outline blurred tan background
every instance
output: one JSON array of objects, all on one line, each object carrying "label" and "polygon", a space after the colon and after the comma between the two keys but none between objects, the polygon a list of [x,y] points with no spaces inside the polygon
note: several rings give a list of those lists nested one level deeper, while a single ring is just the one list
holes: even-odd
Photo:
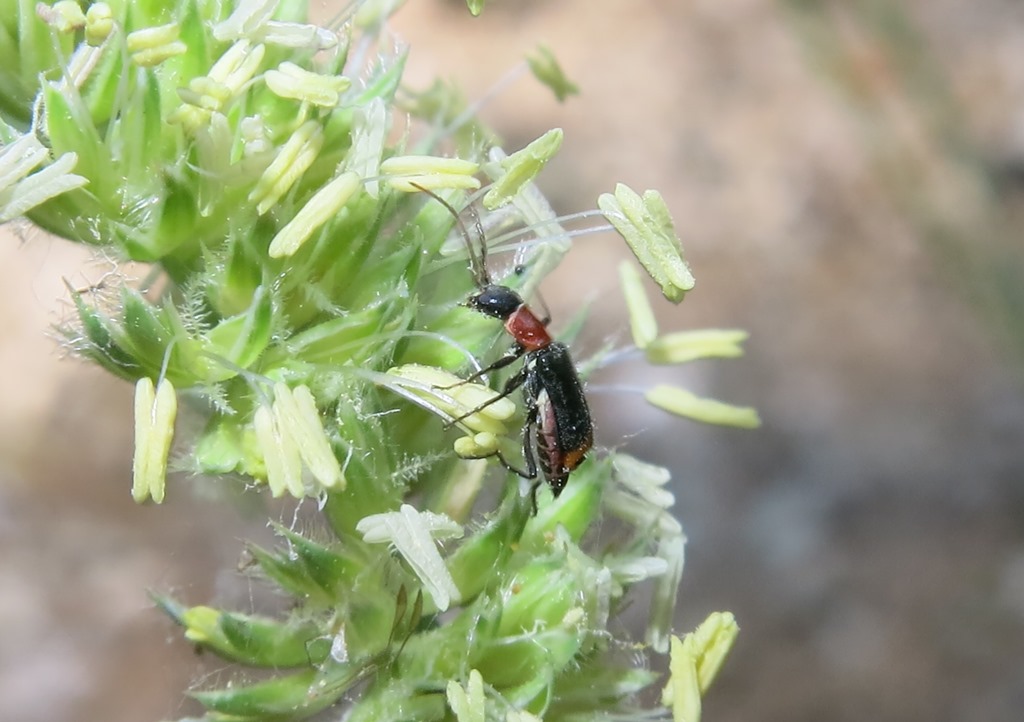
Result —
[{"label": "blurred tan background", "polygon": [[[562,213],[588,208],[618,181],[663,192],[675,218],[699,286],[680,307],[658,304],[662,330],[737,327],[751,331],[746,358],[653,372],[640,365],[607,372],[591,384],[600,441],[674,468],[678,511],[690,539],[677,622],[684,631],[714,609],[732,609],[743,627],[738,644],[706,703],[705,719],[718,721],[1019,721],[1024,715],[1024,377],[1024,5],[1006,0],[833,1],[701,0],[662,2],[494,1],[477,20],[467,16],[463,2],[414,0],[396,17],[396,29],[412,47],[407,81],[423,88],[439,73],[479,99],[539,41],[550,47],[583,93],[561,106],[527,76],[507,87],[482,113],[514,150],[554,125],[566,129],[565,145],[539,182]],[[194,655],[147,600],[144,589],[173,590],[192,603],[245,599],[235,574],[242,539],[264,536],[262,512],[201,503],[182,482],[162,509],[136,508],[129,499],[131,388],[64,358],[45,330],[67,312],[62,280],[101,276],[104,263],[29,229],[7,227],[0,247],[0,559],[0,720],[145,720],[189,714],[179,692],[216,664]],[[611,236],[582,240],[546,291],[558,321],[591,300],[594,314],[578,353],[594,349],[625,325],[614,268],[625,247]],[[602,392],[602,387],[656,376],[735,403],[757,405],[765,426],[753,433],[703,427],[648,410],[640,398]]]}]

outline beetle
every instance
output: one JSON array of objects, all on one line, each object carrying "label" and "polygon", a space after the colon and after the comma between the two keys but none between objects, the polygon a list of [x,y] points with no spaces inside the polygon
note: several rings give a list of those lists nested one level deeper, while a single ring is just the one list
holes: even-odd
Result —
[{"label": "beetle", "polygon": [[519,469],[509,463],[499,451],[495,455],[506,468],[526,479],[534,480],[530,492],[534,514],[537,510],[536,495],[541,481],[538,477],[538,467],[555,498],[559,496],[573,471],[582,463],[593,444],[593,425],[582,382],[566,345],[553,339],[547,329],[550,318],[538,316],[514,289],[492,282],[486,264],[486,244],[479,218],[475,218],[477,232],[481,239],[479,256],[475,251],[468,232],[457,210],[449,203],[431,190],[413,183],[415,187],[431,196],[451,213],[466,244],[476,290],[463,304],[480,313],[503,321],[505,329],[514,342],[507,353],[487,367],[464,379],[463,384],[523,359],[523,367],[506,381],[501,393],[482,405],[451,421],[455,423],[522,388],[526,411],[523,433],[523,456],[527,468]]}]

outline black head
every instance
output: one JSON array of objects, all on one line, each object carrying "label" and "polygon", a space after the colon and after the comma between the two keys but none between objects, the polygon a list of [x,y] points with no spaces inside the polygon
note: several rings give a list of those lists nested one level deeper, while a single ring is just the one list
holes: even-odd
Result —
[{"label": "black head", "polygon": [[466,305],[484,314],[501,319],[508,319],[524,303],[522,298],[514,291],[508,287],[492,284],[488,284],[477,293],[467,298]]}]

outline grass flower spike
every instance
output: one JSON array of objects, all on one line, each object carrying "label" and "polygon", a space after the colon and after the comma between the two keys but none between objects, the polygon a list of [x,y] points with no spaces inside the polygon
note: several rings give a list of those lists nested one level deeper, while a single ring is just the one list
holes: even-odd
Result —
[{"label": "grass flower spike", "polygon": [[[747,337],[746,332],[734,330],[707,330],[659,334],[656,320],[639,273],[633,264],[624,261],[620,266],[620,278],[628,311],[633,339],[637,349],[642,350],[647,361],[654,364],[679,364],[705,358],[734,358],[742,355],[742,343]],[[751,429],[761,425],[756,409],[729,404],[712,399],[702,398],[688,390],[665,384],[645,390],[644,397],[649,403],[670,413],[704,423]]]},{"label": "grass flower spike", "polygon": [[[70,292],[76,315],[59,329],[69,350],[136,385],[134,500],[164,500],[172,440],[175,468],[303,506],[320,520],[302,531],[274,524],[276,545],[248,547],[248,572],[290,599],[282,613],[266,616],[155,596],[188,641],[240,666],[258,669],[191,692],[209,721],[303,720],[324,711],[352,722],[667,718],[670,709],[692,709],[727,649],[728,624],[694,640],[683,658],[672,644],[672,699],[649,708],[658,679],[639,655],[668,653],[685,548],[683,529],[673,515],[668,471],[616,451],[579,445],[568,485],[557,499],[544,489],[533,512],[525,481],[495,462],[523,462],[523,428],[532,422],[546,437],[527,440],[527,452],[557,439],[546,404],[501,392],[521,366],[488,367],[509,345],[502,323],[465,306],[483,274],[469,272],[461,225],[496,255],[514,249],[523,273],[496,280],[528,299],[578,236],[608,227],[576,227],[599,212],[558,217],[533,180],[563,142],[558,128],[507,154],[449,87],[409,88],[402,79],[408,52],[385,22],[399,2],[353,2],[329,28],[316,26],[299,0],[55,3],[0,2],[0,222],[20,216],[67,240],[93,247],[119,265],[100,285]],[[598,204],[669,299],[678,301],[694,285],[662,199],[620,186]],[[725,331],[660,335],[636,269],[622,271],[637,345],[653,364],[738,355],[742,334]],[[656,387],[650,402],[705,421],[751,425],[753,414]],[[638,584],[652,588],[639,647],[618,619]],[[533,57],[534,71],[562,95],[575,91],[547,50]],[[556,344],[570,343],[583,318],[567,331],[552,323]],[[580,364],[584,377],[616,354],[608,352]],[[128,261],[146,265],[142,282],[128,279]],[[195,409],[174,423],[179,402]]]},{"label": "grass flower spike", "polygon": [[564,131],[557,128],[549,131],[525,147],[500,162],[501,173],[483,199],[483,206],[489,210],[494,210],[511,201],[525,185],[536,177],[561,146]]},{"label": "grass flower spike", "polygon": [[36,172],[37,168],[48,160],[49,153],[34,135],[22,135],[14,141],[0,149],[0,224],[26,214],[34,208],[64,193],[86,185],[87,180],[81,176],[71,173],[77,163],[77,155],[72,152],[66,153]]},{"label": "grass flower spike", "polygon": [[674,225],[663,199],[657,191],[647,190],[642,197],[624,184],[619,184],[613,194],[603,194],[598,200],[598,205],[608,220],[624,238],[643,267],[659,285],[665,298],[675,303],[681,301],[685,293],[694,287],[695,281],[683,257],[680,242],[674,231]]},{"label": "grass flower spike", "polygon": [[177,401],[174,388],[165,378],[155,388],[151,378],[143,377],[136,383],[135,412],[135,450],[132,495],[135,502],[142,502],[150,498],[160,504],[164,498],[167,461],[173,438],[174,423],[177,409]]},{"label": "grass flower spike", "polygon": [[663,703],[672,708],[673,722],[698,722],[701,718],[701,695],[707,690],[717,674],[740,629],[730,613],[713,613],[695,631],[681,638],[672,637],[670,669],[670,678],[663,691]]}]

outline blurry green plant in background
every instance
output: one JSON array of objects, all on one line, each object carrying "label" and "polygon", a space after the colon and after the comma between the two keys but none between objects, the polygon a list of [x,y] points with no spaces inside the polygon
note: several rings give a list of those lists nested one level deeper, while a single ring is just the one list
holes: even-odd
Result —
[{"label": "blurry green plant in background", "polygon": [[849,104],[863,134],[863,146],[878,182],[884,187],[889,202],[909,220],[940,267],[947,272],[954,288],[968,300],[1003,348],[1024,364],[1024,248],[1019,239],[1019,221],[1001,195],[1000,166],[991,161],[968,130],[964,110],[906,6],[884,0],[859,0],[837,3],[784,0],[782,5],[798,39],[802,42],[808,61]]},{"label": "blurry green plant in background", "polygon": [[[192,642],[251,670],[223,687],[191,691],[211,720],[301,720],[345,699],[348,719],[581,719],[601,716],[699,718],[700,701],[737,633],[731,614],[717,613],[683,640],[669,635],[685,547],[681,526],[670,514],[669,472],[618,452],[593,453],[557,500],[544,493],[537,515],[511,480],[497,499],[483,492],[489,456],[517,448],[523,411],[506,399],[458,422],[459,438],[444,425],[497,394],[484,384],[463,384],[453,371],[479,367],[506,345],[500,325],[459,304],[473,288],[451,213],[418,190],[427,187],[458,207],[476,204],[481,174],[492,182],[480,220],[493,252],[514,250],[525,272],[511,281],[526,296],[567,250],[572,236],[609,227],[566,228],[531,181],[562,142],[557,129],[509,156],[453,90],[439,83],[420,93],[401,84],[406,54],[384,24],[396,2],[353,2],[328,29],[308,23],[304,1],[59,3],[53,5],[0,1],[0,221],[23,216],[57,236],[95,247],[118,262],[141,262],[150,270],[139,284],[120,271],[88,290],[71,290],[78,318],[61,329],[69,349],[136,385],[135,500],[162,502],[172,442],[184,469],[218,483],[314,501],[328,529],[318,534],[277,526],[278,548],[249,547],[253,572],[291,596],[291,607],[276,616],[232,612],[155,596]],[[621,233],[666,297],[678,303],[693,283],[661,195],[620,186],[598,201],[605,220]],[[653,364],[738,355],[744,334],[732,330],[659,334],[635,265],[621,269],[635,345]],[[755,412],[663,386],[646,393],[655,406],[702,421],[746,427],[759,423]],[[623,637],[614,621],[632,587],[647,579],[654,586],[643,646]],[[659,678],[637,654],[644,649],[672,656],[660,706],[643,710],[639,695]],[[575,90],[545,50],[529,65],[561,97]],[[204,428],[174,430],[179,398],[203,410]],[[609,347],[580,365],[590,373],[623,354]],[[582,318],[560,337],[570,341]]]}]

